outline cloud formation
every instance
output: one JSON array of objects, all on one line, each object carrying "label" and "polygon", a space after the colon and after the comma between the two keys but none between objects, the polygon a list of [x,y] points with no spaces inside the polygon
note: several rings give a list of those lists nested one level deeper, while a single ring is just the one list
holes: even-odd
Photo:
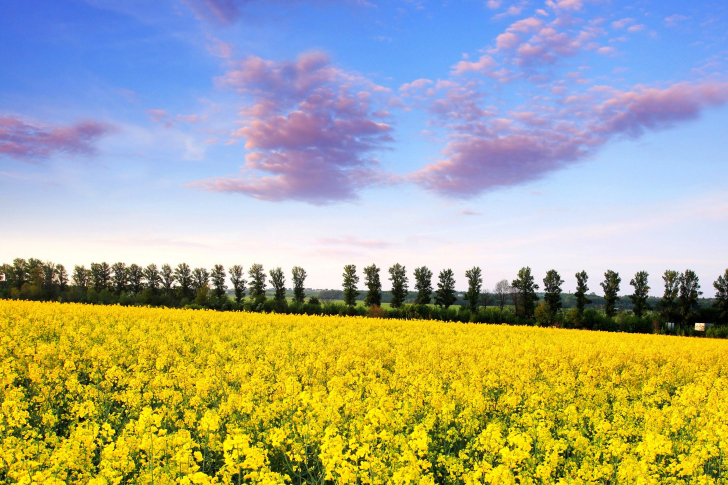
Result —
[{"label": "cloud formation", "polygon": [[47,124],[34,121],[24,120],[12,115],[4,115],[0,113],[0,154],[22,161],[32,163],[48,158],[57,154],[66,154],[91,155],[95,153],[95,142],[102,136],[113,130],[112,126],[95,121],[84,121],[68,126]]},{"label": "cloud formation", "polygon": [[246,155],[242,176],[216,178],[195,182],[191,186],[211,191],[240,193],[264,200],[296,200],[317,204],[356,199],[358,191],[366,187],[390,183],[395,179],[383,171],[371,152],[386,148],[386,144],[392,141],[391,127],[385,120],[389,113],[375,108],[389,98],[388,90],[333,66],[327,55],[317,52],[300,55],[296,61],[275,62],[252,56],[238,62],[218,81],[219,85],[236,90],[252,102],[240,109],[243,126],[231,133],[232,138],[245,140],[245,148],[252,152]]},{"label": "cloud formation", "polygon": [[728,103],[728,83],[689,84],[681,83],[662,89],[637,86],[633,90],[613,94],[600,102],[595,102],[594,97],[582,97],[558,110],[537,114],[526,112],[514,112],[509,120],[484,118],[461,126],[443,151],[445,158],[427,166],[411,175],[410,180],[441,195],[457,198],[469,198],[496,187],[513,185],[536,179],[584,158],[605,143],[618,136],[638,137],[647,131],[668,128],[679,122],[697,118],[703,109]]}]

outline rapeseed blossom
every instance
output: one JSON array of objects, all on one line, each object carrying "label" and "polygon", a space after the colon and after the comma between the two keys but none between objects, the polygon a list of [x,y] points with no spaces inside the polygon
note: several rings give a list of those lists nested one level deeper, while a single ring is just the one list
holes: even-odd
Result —
[{"label": "rapeseed blossom", "polygon": [[646,484],[725,483],[728,478],[728,341],[493,325],[467,325],[436,322],[114,307],[0,300],[0,483],[77,484],[325,484],[641,483]]}]

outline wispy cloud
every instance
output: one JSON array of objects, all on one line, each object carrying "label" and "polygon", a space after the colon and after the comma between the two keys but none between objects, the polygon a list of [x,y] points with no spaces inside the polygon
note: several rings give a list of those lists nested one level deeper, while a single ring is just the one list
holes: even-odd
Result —
[{"label": "wispy cloud", "polygon": [[243,139],[248,150],[243,176],[214,178],[193,183],[189,185],[209,191],[238,193],[264,200],[297,200],[315,204],[324,204],[355,199],[359,190],[370,186],[391,183],[396,179],[382,170],[371,152],[385,148],[387,143],[392,141],[390,125],[383,118],[389,113],[375,108],[389,97],[388,90],[361,77],[334,67],[326,54],[310,52],[293,61],[274,62],[252,57],[238,62],[218,81],[221,86],[234,89],[253,102],[241,108],[243,126],[231,133],[232,137]]},{"label": "wispy cloud", "polygon": [[332,246],[336,246],[357,247],[373,249],[384,249],[392,246],[392,244],[388,242],[380,240],[365,240],[350,236],[346,236],[339,238],[318,238],[317,243],[321,245]]},{"label": "wispy cloud", "polygon": [[45,159],[58,154],[66,154],[93,155],[96,151],[95,143],[98,139],[115,130],[110,124],[89,120],[66,126],[49,124],[44,122],[26,120],[12,115],[4,115],[0,113],[0,154],[19,160],[32,163]]}]

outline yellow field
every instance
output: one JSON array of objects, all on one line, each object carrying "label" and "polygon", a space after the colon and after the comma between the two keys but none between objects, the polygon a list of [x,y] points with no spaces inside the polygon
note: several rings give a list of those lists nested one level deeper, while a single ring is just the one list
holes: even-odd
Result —
[{"label": "yellow field", "polygon": [[728,470],[728,341],[531,328],[331,317],[290,316],[0,301],[0,483],[198,483],[466,483],[727,483]]}]

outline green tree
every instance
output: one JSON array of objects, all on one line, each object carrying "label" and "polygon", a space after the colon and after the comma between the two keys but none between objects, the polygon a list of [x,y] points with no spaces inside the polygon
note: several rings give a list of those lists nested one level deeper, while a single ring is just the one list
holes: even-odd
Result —
[{"label": "green tree", "polygon": [[143,289],[144,271],[142,267],[135,264],[131,264],[127,270],[127,274],[130,292],[134,295],[137,295],[141,293]]},{"label": "green tree", "polygon": [[76,265],[74,268],[72,279],[73,285],[85,291],[88,287],[90,278],[90,270],[87,270],[84,265],[80,266]]},{"label": "green tree", "polygon": [[292,269],[293,289],[294,294],[293,301],[299,303],[304,303],[305,299],[305,280],[307,276],[306,271],[302,267],[298,266],[294,266]]},{"label": "green tree", "polygon": [[547,271],[546,276],[543,280],[545,293],[544,299],[547,304],[547,308],[544,309],[549,313],[552,322],[554,318],[562,308],[562,301],[561,296],[562,290],[561,286],[564,282],[557,271],[552,269],[552,270]]},{"label": "green tree", "polygon": [[118,296],[119,295],[126,290],[126,287],[128,279],[126,264],[122,262],[118,262],[112,265],[113,277],[113,284],[114,290]]},{"label": "green tree", "polygon": [[161,287],[167,295],[171,294],[176,279],[175,270],[174,272],[169,264],[162,264],[160,273],[161,283]]},{"label": "green tree", "polygon": [[181,298],[187,298],[192,299],[192,287],[193,283],[192,272],[188,264],[182,263],[175,268],[174,273],[174,279],[178,282],[179,286],[179,290]]},{"label": "green tree", "polygon": [[256,304],[262,303],[265,299],[265,294],[266,276],[262,264],[258,264],[256,263],[251,266],[248,273],[250,280],[250,295]]},{"label": "green tree", "polygon": [[723,324],[728,323],[728,269],[726,269],[724,275],[719,276],[717,280],[712,284],[716,290],[715,299],[716,297],[715,305],[720,311],[719,321]]},{"label": "green tree", "polygon": [[400,308],[404,303],[408,293],[408,279],[406,273],[406,268],[398,263],[395,264],[395,265],[389,268],[390,280],[392,284],[392,299],[390,304],[392,308]]},{"label": "green tree", "polygon": [[41,266],[43,278],[42,288],[47,292],[53,289],[56,284],[56,278],[55,265],[52,261],[48,261],[44,263]]},{"label": "green tree", "polygon": [[698,306],[698,300],[702,293],[700,290],[699,279],[697,275],[694,271],[687,269],[679,278],[679,290],[678,301],[683,323],[687,323],[696,311]]},{"label": "green tree", "polygon": [[465,275],[468,281],[468,290],[464,299],[469,302],[469,308],[471,312],[476,312],[478,307],[481,291],[483,281],[480,267],[474,267],[465,271]]},{"label": "green tree", "polygon": [[203,268],[194,268],[192,275],[192,287],[195,293],[199,291],[203,286],[209,286],[210,274],[207,269]]},{"label": "green tree", "polygon": [[679,313],[677,310],[677,303],[679,294],[680,280],[680,276],[679,272],[672,270],[666,270],[663,275],[662,278],[664,282],[664,291],[663,296],[658,305],[663,318],[668,322],[674,322],[679,319]]},{"label": "green tree", "polygon": [[14,259],[11,273],[12,277],[10,284],[17,289],[21,289],[24,284],[28,282],[29,278],[29,266],[26,260],[21,258]]},{"label": "green tree", "polygon": [[432,286],[432,279],[433,273],[425,266],[414,269],[415,285],[415,290],[417,291],[417,295],[415,303],[419,305],[425,305],[430,304],[433,289]]},{"label": "green tree", "polygon": [[105,262],[100,263],[91,263],[91,273],[92,283],[94,288],[96,292],[100,292],[104,289],[108,288],[111,278],[112,268]]},{"label": "green tree", "polygon": [[373,264],[364,268],[365,282],[368,290],[365,299],[365,304],[368,308],[373,305],[381,306],[382,293],[382,289],[380,277],[380,268]]},{"label": "green tree", "polygon": [[243,267],[239,265],[235,265],[230,268],[229,272],[230,278],[235,294],[235,299],[237,304],[240,305],[243,300],[245,296],[246,288],[246,281],[243,277]]},{"label": "green tree", "polygon": [[613,317],[616,312],[615,306],[617,301],[619,301],[618,293],[620,289],[621,277],[620,279],[619,274],[611,270],[604,273],[605,279],[600,285],[604,291],[605,305],[605,314],[609,317]]},{"label": "green tree", "polygon": [[222,299],[224,296],[227,288],[226,281],[226,272],[223,265],[215,264],[211,273],[211,279],[214,290],[215,295],[218,300]]},{"label": "green tree", "polygon": [[630,285],[634,287],[634,293],[629,296],[634,306],[633,311],[636,317],[641,317],[646,310],[649,310],[648,297],[649,290],[651,289],[648,285],[648,273],[644,271],[641,271],[636,273],[634,278],[630,281]]},{"label": "green tree", "polygon": [[269,271],[270,279],[275,292],[274,299],[280,311],[282,305],[285,303],[286,299],[285,276],[284,273],[280,267],[278,267]]},{"label": "green tree", "polygon": [[[147,266],[143,271],[144,278],[147,282],[146,285],[152,292],[152,294],[157,294],[159,288],[162,283],[162,277],[160,273],[156,264],[152,263]],[[171,274],[171,267],[170,272]]]},{"label": "green tree", "polygon": [[343,280],[343,289],[345,304],[349,306],[354,306],[356,303],[356,298],[358,295],[357,286],[359,282],[359,277],[356,272],[356,266],[352,264],[344,265]]},{"label": "green tree", "polygon": [[63,292],[67,290],[69,280],[69,276],[65,268],[62,264],[56,264],[55,269],[56,280],[58,283],[60,291]]},{"label": "green tree", "polygon": [[512,281],[511,286],[515,289],[518,294],[518,301],[516,305],[516,314],[521,314],[525,318],[533,318],[535,314],[536,303],[539,299],[535,291],[539,289],[539,285],[535,284],[530,267],[523,267],[518,273],[518,278]]},{"label": "green tree", "polygon": [[577,281],[577,285],[575,294],[576,302],[576,306],[578,314],[581,317],[583,314],[585,306],[591,303],[591,300],[586,297],[586,295],[589,290],[588,285],[587,287],[588,275],[584,270],[580,272],[575,274]]},{"label": "green tree", "polygon": [[455,293],[455,285],[454,274],[451,269],[446,269],[441,271],[440,272],[438,278],[438,287],[435,293],[435,304],[446,309],[447,309],[458,300]]}]

